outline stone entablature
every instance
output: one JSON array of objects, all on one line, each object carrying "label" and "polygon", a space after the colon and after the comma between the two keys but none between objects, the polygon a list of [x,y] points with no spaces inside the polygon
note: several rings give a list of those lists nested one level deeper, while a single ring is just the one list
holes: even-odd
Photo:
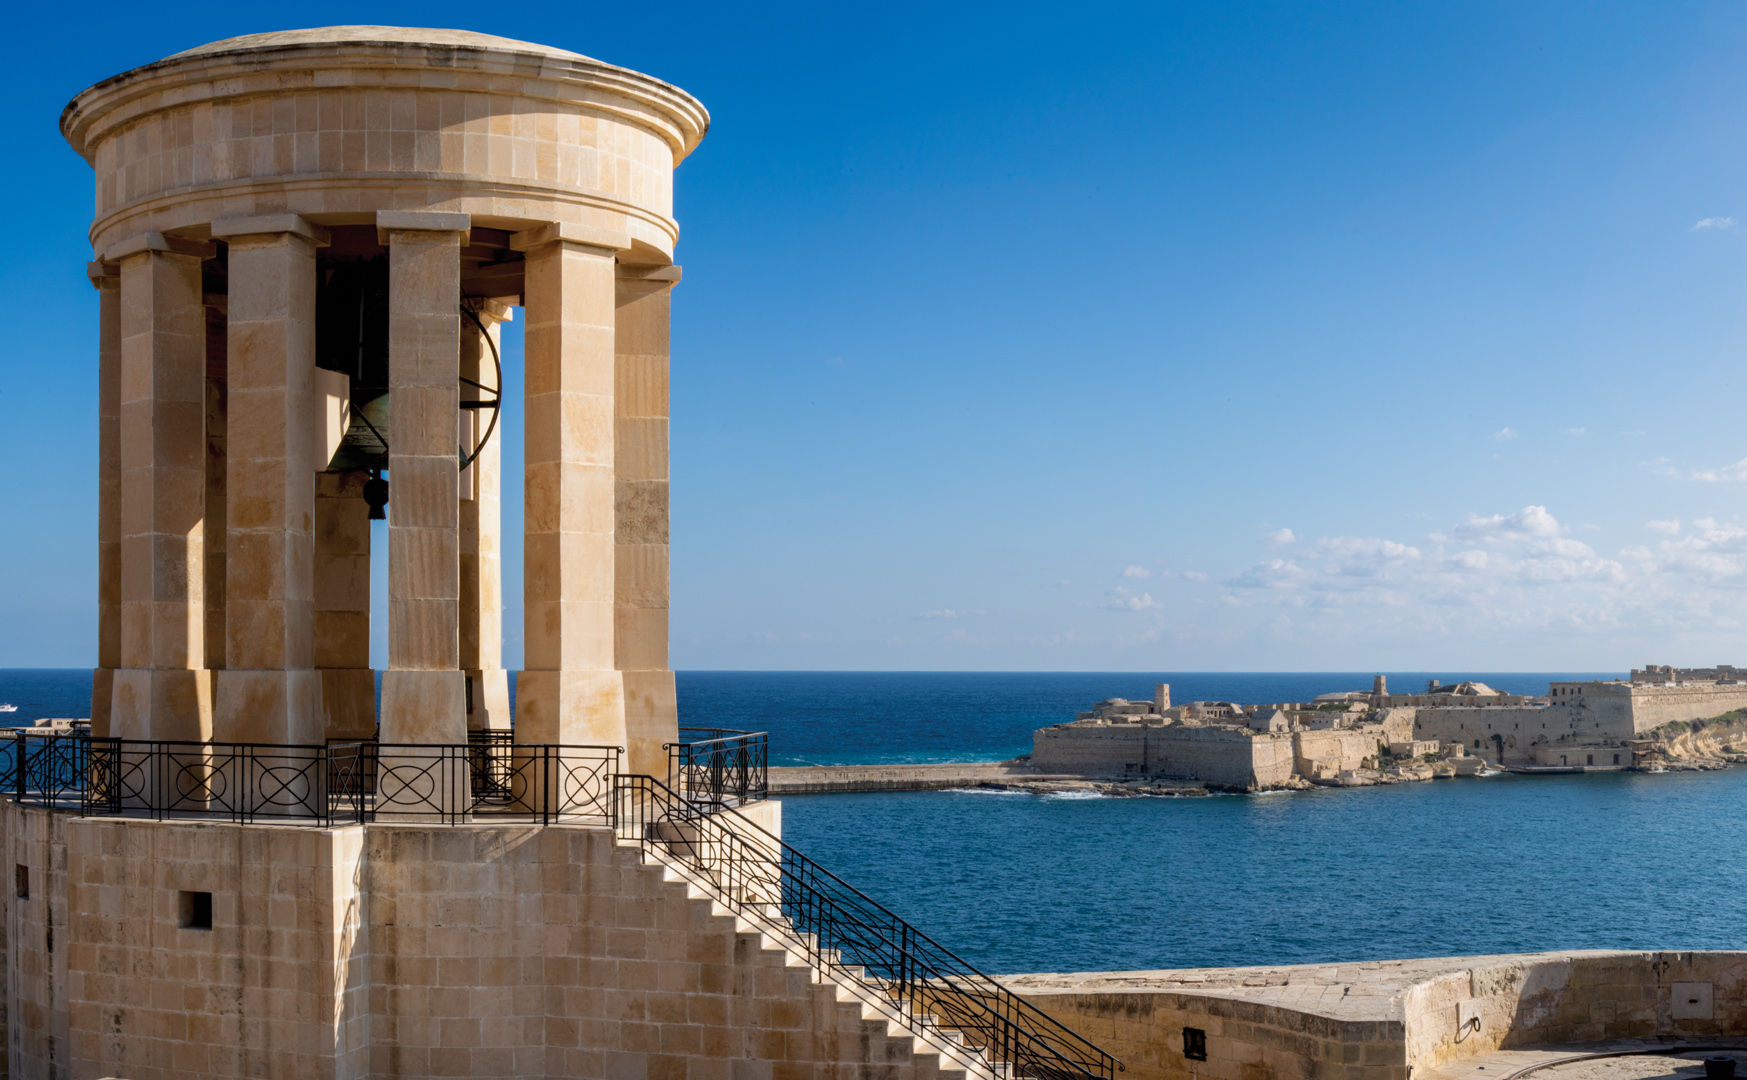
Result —
[{"label": "stone entablature", "polygon": [[96,219],[90,235],[97,251],[144,231],[196,236],[216,218],[292,212],[322,224],[369,223],[377,211],[418,210],[469,214],[478,226],[517,232],[537,223],[562,222],[580,228],[613,249],[643,251],[640,263],[669,263],[678,232],[672,213],[672,171],[708,130],[709,114],[696,99],[663,81],[568,51],[489,35],[455,31],[359,26],[250,35],[190,50],[100,82],[71,101],[61,119],[62,132],[97,171]]}]

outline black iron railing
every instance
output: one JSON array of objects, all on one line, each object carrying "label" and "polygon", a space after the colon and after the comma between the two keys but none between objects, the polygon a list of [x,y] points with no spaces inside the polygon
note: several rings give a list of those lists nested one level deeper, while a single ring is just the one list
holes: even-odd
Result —
[{"label": "black iron railing", "polygon": [[472,789],[476,798],[485,799],[510,800],[514,798],[516,771],[513,754],[513,733],[508,730],[468,730],[469,757]]},{"label": "black iron railing", "polygon": [[88,767],[88,738],[84,733],[60,732],[56,733],[19,730],[7,741],[3,758],[5,789],[21,802],[28,801],[48,805],[72,805],[77,803]]},{"label": "black iron railing", "polygon": [[765,799],[768,795],[768,733],[718,728],[682,727],[678,729],[682,741],[664,744],[669,760],[668,787],[685,797],[710,803],[737,805]]},{"label": "black iron railing", "polygon": [[614,829],[622,839],[640,842],[647,852],[676,861],[724,902],[739,911],[779,913],[784,919],[765,919],[765,924],[817,967],[845,980],[862,980],[890,1001],[906,1026],[919,1033],[937,1027],[957,1030],[969,1048],[1011,1077],[1029,1080],[1109,1080],[1121,1064],[881,906],[734,810],[686,796],[647,776],[617,776]]},{"label": "black iron railing", "polygon": [[497,740],[456,745],[349,743],[282,745],[130,740],[71,735],[45,736],[22,735],[0,753],[8,791],[21,803],[49,806],[87,814],[261,822],[326,826],[385,820],[453,824],[472,821],[609,824],[613,785],[622,751],[617,747],[504,744]]}]

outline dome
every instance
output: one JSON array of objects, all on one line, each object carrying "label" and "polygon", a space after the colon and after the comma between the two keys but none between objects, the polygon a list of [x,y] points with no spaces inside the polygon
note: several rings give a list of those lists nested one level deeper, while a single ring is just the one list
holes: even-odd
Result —
[{"label": "dome", "polygon": [[333,44],[405,44],[515,52],[568,60],[598,61],[579,53],[514,39],[462,30],[363,25],[345,25],[252,34],[225,39],[173,54],[171,60],[228,53]]}]

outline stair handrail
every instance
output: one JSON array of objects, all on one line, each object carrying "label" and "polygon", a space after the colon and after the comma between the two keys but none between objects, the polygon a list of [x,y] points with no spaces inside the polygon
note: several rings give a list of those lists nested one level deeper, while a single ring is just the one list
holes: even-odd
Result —
[{"label": "stair handrail", "polygon": [[678,857],[702,883],[734,910],[774,908],[786,918],[771,923],[816,968],[872,982],[897,1008],[906,1026],[919,1034],[940,1027],[961,1032],[966,1045],[1016,1080],[1110,1080],[1123,1064],[728,805],[683,797],[654,777],[621,773],[615,777],[614,830],[622,839],[638,841],[647,852]]}]

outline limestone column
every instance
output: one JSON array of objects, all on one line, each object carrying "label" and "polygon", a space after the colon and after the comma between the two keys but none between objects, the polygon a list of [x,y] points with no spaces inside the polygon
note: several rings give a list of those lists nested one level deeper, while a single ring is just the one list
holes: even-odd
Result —
[{"label": "limestone column", "polygon": [[204,298],[206,325],[206,402],[205,473],[206,477],[205,520],[212,524],[204,533],[205,616],[205,664],[214,671],[226,667],[226,592],[225,555],[228,514],[226,496],[227,464],[227,397],[226,374],[228,349],[227,294],[207,294]]},{"label": "limestone column", "polygon": [[326,232],[292,214],[215,221],[212,235],[229,241],[226,403],[226,668],[215,673],[214,737],[219,741],[279,744],[319,743],[323,738],[319,680],[313,664],[313,463],[316,426],[314,393],[316,248],[326,243]]},{"label": "limestone column", "polygon": [[375,674],[370,663],[370,567],[371,531],[362,487],[370,474],[364,471],[316,473],[315,477],[314,524],[314,663],[320,677],[325,738],[370,740],[376,736]]},{"label": "limestone column", "polygon": [[525,668],[517,678],[516,742],[625,745],[624,683],[614,661],[614,512],[613,441],[615,250],[606,236],[563,223],[513,235],[512,246],[525,252],[525,490],[524,591]]},{"label": "limestone column", "polygon": [[[471,465],[460,474],[460,661],[466,680],[467,729],[471,730],[507,730],[511,727],[507,673],[502,666],[501,489],[501,420],[499,430],[493,433]],[[492,300],[468,300],[468,307],[479,321],[463,320],[461,329],[460,396],[463,402],[486,400],[502,394],[497,365],[493,363],[493,347],[500,347],[499,326],[512,317],[513,308]],[[488,410],[462,409],[459,413],[462,446],[471,452],[487,434],[493,416]]]},{"label": "limestone column", "polygon": [[459,656],[459,477],[456,436],[460,334],[460,247],[470,222],[466,214],[385,212],[377,214],[378,231],[390,251],[389,344],[390,383],[389,468],[389,667],[384,673],[380,738],[385,743],[459,744],[466,742],[465,687]]},{"label": "limestone column", "polygon": [[681,275],[678,267],[619,266],[616,291],[614,411],[615,525],[615,665],[622,673],[625,694],[628,770],[661,778],[668,774],[665,744],[678,740],[675,680],[668,665],[669,595],[669,335],[671,290]]},{"label": "limestone column", "polygon": [[99,595],[98,662],[93,674],[90,718],[94,736],[108,736],[115,670],[121,665],[121,541],[119,508],[121,481],[120,432],[121,299],[119,267],[113,263],[91,262],[87,267],[90,280],[99,293],[99,437],[98,572]]},{"label": "limestone column", "polygon": [[120,666],[114,677],[109,733],[124,738],[207,740],[212,734],[212,687],[204,663],[204,600],[203,547],[205,487],[204,448],[205,374],[201,263],[211,247],[147,233],[117,244],[104,256],[121,267],[119,412]]}]

